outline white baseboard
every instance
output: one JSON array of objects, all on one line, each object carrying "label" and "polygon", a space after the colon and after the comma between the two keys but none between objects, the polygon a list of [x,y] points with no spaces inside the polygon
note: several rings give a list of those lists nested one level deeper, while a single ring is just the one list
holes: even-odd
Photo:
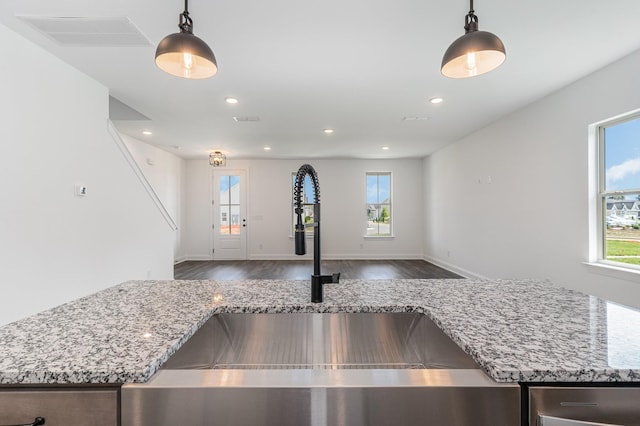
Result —
[{"label": "white baseboard", "polygon": [[[401,260],[405,259],[422,260],[424,256],[416,254],[337,254],[327,254],[322,256],[321,260]],[[248,257],[249,260],[313,260],[313,252],[308,252],[307,255],[302,256],[298,256],[294,254],[250,254]]]},{"label": "white baseboard", "polygon": [[427,256],[424,256],[422,259],[435,265],[448,270],[462,276],[466,278],[481,279],[489,279],[486,277],[456,266],[447,262]]},{"label": "white baseboard", "polygon": [[205,255],[185,255],[180,258],[180,262],[189,261],[207,261],[212,260],[211,256]]},{"label": "white baseboard", "polygon": [[181,263],[185,261],[189,260],[187,256],[185,255],[186,256],[181,256],[174,259],[174,265]]},{"label": "white baseboard", "polygon": [[411,254],[386,253],[382,254],[373,253],[371,254],[351,253],[353,254],[337,254],[327,255],[323,256],[323,259],[332,260],[419,260],[424,259],[422,255],[413,253]]}]

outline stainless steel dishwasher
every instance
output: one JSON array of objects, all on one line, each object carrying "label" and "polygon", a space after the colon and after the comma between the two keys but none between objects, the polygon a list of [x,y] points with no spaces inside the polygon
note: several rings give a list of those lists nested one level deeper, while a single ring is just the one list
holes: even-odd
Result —
[{"label": "stainless steel dishwasher", "polygon": [[615,387],[611,386],[593,387],[564,386],[560,387],[552,386],[531,386],[529,390],[529,426],[640,426],[640,387]]}]

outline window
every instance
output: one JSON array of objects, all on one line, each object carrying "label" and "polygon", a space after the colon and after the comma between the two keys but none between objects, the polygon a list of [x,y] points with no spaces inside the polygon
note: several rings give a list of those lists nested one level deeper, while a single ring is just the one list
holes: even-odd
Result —
[{"label": "window", "polygon": [[633,268],[640,268],[640,115],[633,116],[603,124],[598,129],[599,171],[599,188],[598,199],[600,216],[599,225],[599,259]]},{"label": "window", "polygon": [[[302,219],[304,224],[312,224],[314,221],[314,195],[313,184],[309,175],[305,175],[302,191],[303,209]],[[293,193],[295,189],[295,180],[296,174],[294,171],[292,174],[292,210],[291,208],[292,220],[291,235],[294,235],[297,216],[295,213],[295,204],[293,198]],[[314,230],[314,226],[306,226],[305,231],[306,235],[313,235]]]},{"label": "window", "polygon": [[391,172],[385,172],[375,173],[369,172],[366,175],[366,203],[367,225],[366,236],[392,236],[392,223]]}]

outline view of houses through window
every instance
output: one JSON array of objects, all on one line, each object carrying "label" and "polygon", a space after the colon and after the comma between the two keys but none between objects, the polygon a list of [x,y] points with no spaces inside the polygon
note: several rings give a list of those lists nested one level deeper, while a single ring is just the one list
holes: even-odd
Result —
[{"label": "view of houses through window", "polygon": [[367,225],[366,236],[392,236],[391,184],[391,172],[368,172],[366,175],[366,203]]},{"label": "view of houses through window", "polygon": [[[368,172],[366,175],[366,205],[367,223],[366,236],[392,236],[392,231],[391,186],[391,172]],[[313,188],[311,180],[309,176],[305,176],[302,195],[303,203],[303,211],[302,218],[305,224],[312,224],[314,220],[313,203]],[[292,219],[291,231],[293,235],[297,218],[294,212],[295,207],[292,196]],[[313,226],[306,226],[306,233],[311,236],[314,230]],[[295,186],[295,179],[296,173],[292,173],[292,194]]]},{"label": "view of houses through window", "polygon": [[[303,205],[303,212],[302,216],[303,222],[309,226],[305,226],[305,233],[308,235],[313,235],[314,229],[311,225],[314,221],[314,210],[313,185],[310,176],[306,175],[304,179],[302,195]],[[293,235],[297,218],[295,211],[295,204],[292,196],[292,226],[291,231]],[[292,172],[292,195],[295,187],[295,181],[296,173]]]},{"label": "view of houses through window", "polygon": [[640,116],[636,115],[630,119],[614,122],[601,126],[599,130],[600,175],[600,191],[599,198],[603,220],[602,227],[603,258],[610,261],[640,266]]}]

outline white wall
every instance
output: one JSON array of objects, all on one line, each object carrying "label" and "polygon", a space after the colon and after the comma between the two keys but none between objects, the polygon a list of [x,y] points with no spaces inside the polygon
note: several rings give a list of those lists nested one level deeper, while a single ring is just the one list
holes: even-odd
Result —
[{"label": "white wall", "polygon": [[640,51],[629,56],[521,110],[499,120],[491,125],[424,159],[425,211],[425,253],[428,259],[477,275],[494,278],[498,277],[547,278],[558,284],[631,305],[640,306],[640,278],[619,279],[595,273],[582,263],[588,260],[589,239],[588,144],[588,125],[632,110],[640,108]]},{"label": "white wall", "polygon": [[[174,235],[145,192],[107,132],[108,92],[106,88],[4,27],[0,24],[0,49],[3,57],[13,60],[0,62],[0,80],[1,84],[0,109],[3,119],[0,129],[0,192],[2,199],[0,206],[0,271],[0,324],[7,323],[129,279],[172,278]],[[88,187],[87,197],[76,197],[73,190],[76,183]]]},{"label": "white wall", "polygon": [[[227,169],[240,168],[248,171],[248,258],[253,259],[288,259],[301,258],[294,255],[293,241],[290,235],[292,202],[291,174],[307,161],[318,172],[321,194],[322,257],[327,259],[388,258],[422,258],[422,192],[422,161],[418,159],[397,160],[227,160]],[[210,243],[211,217],[211,167],[205,160],[189,160],[188,165],[188,193],[186,250],[190,259],[209,259],[211,251]],[[365,175],[366,171],[388,171],[392,173],[394,238],[364,238],[366,221]],[[308,257],[312,256],[312,246],[308,246]]]},{"label": "white wall", "polygon": [[127,135],[121,134],[122,139],[151,186],[178,228],[175,233],[174,250],[174,261],[181,261],[187,257],[182,243],[183,239],[182,235],[186,226],[186,220],[184,212],[186,208],[185,190],[186,186],[186,161],[180,157],[151,145],[145,142]]}]

